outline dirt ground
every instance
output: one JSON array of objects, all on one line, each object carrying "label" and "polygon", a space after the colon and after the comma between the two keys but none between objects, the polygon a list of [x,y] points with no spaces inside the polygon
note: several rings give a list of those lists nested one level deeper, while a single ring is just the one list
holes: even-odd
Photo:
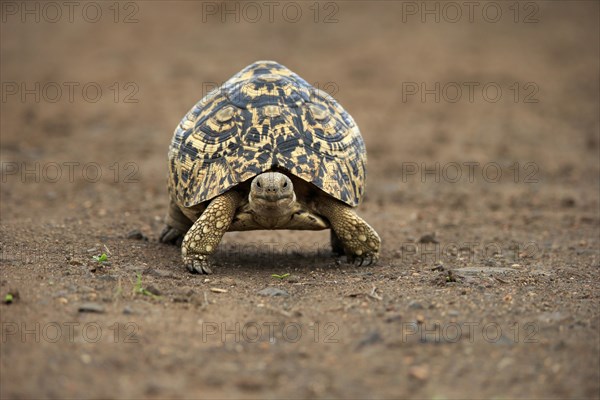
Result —
[{"label": "dirt ground", "polygon": [[[599,4],[591,1],[486,2],[307,2],[275,3],[165,2],[17,2],[1,2],[1,158],[0,397],[15,398],[599,398],[600,181],[599,150]],[[227,233],[215,258],[218,266],[212,276],[191,275],[181,264],[179,248],[157,243],[166,207],[166,153],[175,125],[198,99],[248,64],[259,59],[275,59],[339,100],[359,124],[368,150],[367,196],[358,211],[379,233],[383,242],[379,264],[357,268],[330,254],[328,232],[259,231]],[[93,259],[106,253],[107,261]]]}]

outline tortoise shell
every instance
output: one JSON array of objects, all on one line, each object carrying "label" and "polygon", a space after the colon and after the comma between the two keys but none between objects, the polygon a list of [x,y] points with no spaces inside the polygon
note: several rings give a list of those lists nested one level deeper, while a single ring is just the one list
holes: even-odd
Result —
[{"label": "tortoise shell", "polygon": [[353,207],[359,204],[363,196],[366,173],[366,151],[359,129],[350,115],[328,94],[312,86],[292,71],[274,61],[258,61],[248,66],[199,101],[184,117],[176,128],[169,150],[169,192],[179,206],[191,207],[212,199],[239,184],[269,170],[280,169],[316,186],[326,193]]}]

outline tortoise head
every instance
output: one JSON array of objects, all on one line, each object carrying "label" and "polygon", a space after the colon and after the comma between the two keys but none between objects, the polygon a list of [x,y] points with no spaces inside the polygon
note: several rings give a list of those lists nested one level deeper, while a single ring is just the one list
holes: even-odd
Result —
[{"label": "tortoise head", "polygon": [[252,181],[248,200],[252,210],[259,215],[267,217],[273,217],[289,213],[296,201],[296,196],[292,182],[286,175],[278,172],[265,172],[255,177]]}]

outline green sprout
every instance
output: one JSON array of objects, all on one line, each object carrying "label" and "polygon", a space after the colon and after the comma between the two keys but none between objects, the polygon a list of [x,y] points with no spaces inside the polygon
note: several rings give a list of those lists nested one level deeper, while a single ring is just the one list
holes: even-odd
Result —
[{"label": "green sprout", "polygon": [[100,263],[108,261],[108,257],[105,252],[100,256],[93,256],[93,259]]},{"label": "green sprout", "polygon": [[277,274],[272,274],[271,276],[274,278],[281,279],[285,279],[285,278],[290,276],[290,273],[286,273],[281,275]]},{"label": "green sprout", "polygon": [[4,301],[6,304],[10,304],[12,303],[14,299],[13,294],[9,293],[5,295]]},{"label": "green sprout", "polygon": [[146,296],[150,296],[155,298],[159,298],[161,296],[158,296],[149,291],[142,286],[142,277],[141,273],[137,273],[137,280],[133,290],[135,294],[141,294]]}]

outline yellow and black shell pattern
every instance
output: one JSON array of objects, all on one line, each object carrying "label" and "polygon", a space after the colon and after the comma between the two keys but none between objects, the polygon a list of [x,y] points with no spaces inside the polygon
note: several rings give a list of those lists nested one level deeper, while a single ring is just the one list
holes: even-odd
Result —
[{"label": "yellow and black shell pattern", "polygon": [[192,207],[220,195],[238,184],[268,170],[282,169],[314,185],[330,195],[353,207],[359,204],[364,192],[367,159],[364,143],[359,130],[351,116],[328,94],[312,86],[292,71],[274,61],[259,61],[248,66],[202,99],[187,113],[175,130],[169,152],[169,189],[171,196],[180,207]]}]

